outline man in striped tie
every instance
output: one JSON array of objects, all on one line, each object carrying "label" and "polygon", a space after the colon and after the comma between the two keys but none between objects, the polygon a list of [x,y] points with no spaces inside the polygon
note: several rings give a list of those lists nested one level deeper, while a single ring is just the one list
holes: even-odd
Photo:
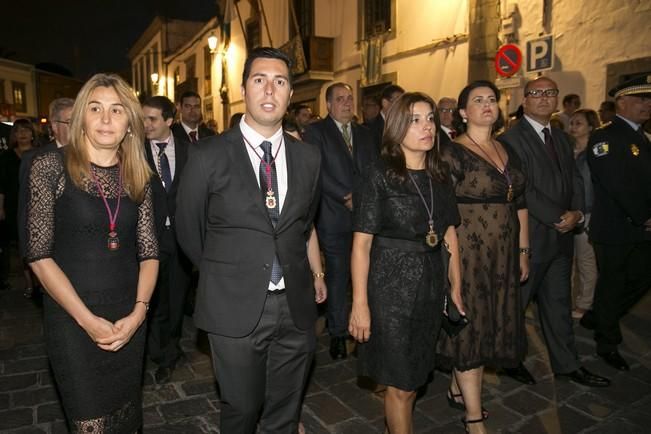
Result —
[{"label": "man in striped tie", "polygon": [[179,343],[181,336],[185,301],[190,283],[191,263],[178,247],[175,224],[176,198],[182,170],[187,159],[189,143],[184,134],[173,134],[171,128],[176,108],[168,98],[161,96],[154,96],[145,101],[143,105],[146,138],[145,149],[146,155],[153,173],[151,183],[157,231],[160,247],[160,262],[158,279],[151,303],[151,308],[148,332],[148,352],[150,359],[159,365],[154,377],[159,384],[168,381],[183,352]]}]

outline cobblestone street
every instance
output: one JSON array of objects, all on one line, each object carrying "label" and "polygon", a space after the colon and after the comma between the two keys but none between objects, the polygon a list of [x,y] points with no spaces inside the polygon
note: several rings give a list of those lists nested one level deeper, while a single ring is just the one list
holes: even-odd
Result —
[{"label": "cobblestone street", "polygon": [[[572,434],[579,433],[648,433],[651,425],[651,338],[651,294],[626,317],[622,353],[632,366],[629,373],[616,372],[594,356],[594,345],[588,332],[576,325],[577,342],[582,361],[589,370],[611,377],[614,385],[605,389],[592,389],[566,382],[555,381],[549,369],[541,333],[532,317],[527,318],[531,354],[526,363],[539,382],[534,386],[526,386],[490,372],[485,375],[484,404],[490,414],[487,424],[491,432]],[[0,433],[67,433],[50,373],[43,338],[41,310],[33,301],[25,299],[19,290],[0,292]],[[218,432],[219,403],[209,358],[197,350],[194,342],[196,333],[187,317],[183,343],[187,356],[185,363],[176,369],[168,384],[155,384],[153,374],[155,367],[148,364],[144,382],[144,407],[145,433],[193,433]],[[355,373],[355,358],[337,362],[331,361],[327,351],[328,336],[321,334],[315,364],[301,416],[308,434],[342,433],[359,434],[384,432],[381,397],[367,386],[358,382]],[[434,378],[417,402],[415,416],[415,433],[463,433],[460,411],[449,408],[444,397],[450,376],[436,371]]]}]

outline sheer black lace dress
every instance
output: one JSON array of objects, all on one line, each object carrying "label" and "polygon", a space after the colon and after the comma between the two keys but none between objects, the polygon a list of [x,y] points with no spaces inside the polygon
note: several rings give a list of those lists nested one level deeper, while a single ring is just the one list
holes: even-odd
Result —
[{"label": "sheer black lace dress", "polygon": [[[120,247],[114,252],[107,248],[108,217],[106,209],[94,182],[89,179],[81,189],[75,186],[65,171],[63,149],[39,155],[34,159],[29,180],[27,259],[32,262],[51,257],[63,271],[82,300],[94,314],[113,322],[126,316],[133,310],[136,295],[140,261],[158,257],[158,245],[155,233],[151,193],[148,185],[143,203],[133,203],[123,191],[117,224]],[[48,355],[71,431],[101,433],[135,433],[142,423],[141,384],[145,338],[145,325],[136,332],[128,344],[115,353],[101,350],[80,326],[52,299],[46,295],[44,302],[44,327]],[[112,210],[115,210],[119,181],[119,166],[106,167],[92,166]]]},{"label": "sheer black lace dress", "polygon": [[442,159],[449,164],[462,223],[457,229],[460,253],[462,277],[462,298],[469,324],[454,339],[442,333],[438,345],[438,363],[448,369],[453,367],[462,371],[485,366],[513,368],[520,363],[525,353],[524,320],[521,308],[519,272],[519,222],[516,211],[527,207],[524,195],[526,179],[516,154],[505,146],[508,155],[507,168],[511,178],[514,196],[512,201],[507,201],[508,184],[505,177],[485,159],[455,142],[441,148]]},{"label": "sheer black lace dress", "polygon": [[[425,239],[428,228],[428,214],[416,189],[410,180],[399,182],[388,178],[382,160],[369,168],[368,177],[356,192],[353,225],[353,231],[374,234],[370,257],[367,292],[371,319],[371,333],[369,341],[358,346],[358,373],[367,376],[381,384],[393,386],[403,390],[414,390],[425,383],[434,366],[435,343],[440,329],[443,307],[443,267],[439,245],[433,248],[426,245]],[[459,217],[451,184],[442,184],[432,181],[434,202],[433,213],[434,228],[441,241],[447,227],[459,224]],[[410,172],[431,209],[429,178],[424,170]]]}]

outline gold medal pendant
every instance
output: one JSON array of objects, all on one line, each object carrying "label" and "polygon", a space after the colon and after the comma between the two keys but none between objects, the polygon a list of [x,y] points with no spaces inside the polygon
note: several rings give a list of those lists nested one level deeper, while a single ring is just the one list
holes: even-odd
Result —
[{"label": "gold medal pendant", "polygon": [[276,199],[275,199],[273,190],[269,190],[268,189],[267,194],[265,201],[267,208],[271,209],[275,208],[277,204]]},{"label": "gold medal pendant", "polygon": [[435,247],[438,244],[439,240],[437,233],[436,233],[431,225],[430,226],[429,230],[426,235],[425,240],[426,244],[431,247]]},{"label": "gold medal pendant", "polygon": [[514,198],[513,186],[509,184],[506,197],[507,201],[508,202],[512,202]]}]

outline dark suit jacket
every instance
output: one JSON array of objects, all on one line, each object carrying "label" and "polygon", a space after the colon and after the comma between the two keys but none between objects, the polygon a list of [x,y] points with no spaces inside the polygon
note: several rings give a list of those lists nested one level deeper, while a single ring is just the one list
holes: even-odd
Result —
[{"label": "dark suit jacket", "polygon": [[559,254],[573,255],[573,233],[560,234],[554,227],[554,223],[559,223],[561,215],[568,210],[584,210],[583,183],[580,174],[575,165],[572,147],[568,137],[562,130],[551,128],[555,149],[560,161],[560,169],[548,152],[543,142],[529,122],[524,118],[497,139],[511,147],[521,160],[523,170],[527,178],[526,199],[529,215],[529,232],[532,251],[532,261],[537,263],[549,261]]},{"label": "dark suit jacket", "polygon": [[378,156],[378,149],[374,143],[373,136],[366,127],[352,123],[353,155],[351,156],[342,134],[331,117],[327,117],[321,121],[308,125],[304,137],[305,142],[317,145],[321,152],[322,196],[316,223],[318,230],[333,233],[352,231],[352,213],[345,205],[344,196],[352,192],[355,186],[363,177],[366,169],[372,161],[376,160]]},{"label": "dark suit jacket", "polygon": [[[627,123],[616,116],[612,122],[597,130],[592,134],[586,151],[594,186],[594,201],[589,234],[592,241],[608,244],[624,244],[640,242],[651,239],[651,234],[644,231],[644,224],[651,216],[651,145]],[[607,153],[603,145],[608,147]]]},{"label": "dark suit jacket", "polygon": [[194,318],[196,326],[213,333],[231,337],[241,337],[250,333],[257,324],[262,312],[271,275],[273,259],[276,253],[282,266],[289,308],[295,325],[301,329],[313,328],[316,315],[312,274],[308,262],[306,245],[318,205],[319,191],[320,155],[317,147],[303,143],[286,134],[284,138],[288,177],[288,190],[277,226],[273,226],[267,210],[239,128],[234,128],[219,136],[210,137],[196,144],[189,157],[179,188],[176,213],[178,241],[190,259],[201,270]]},{"label": "dark suit jacket", "polygon": [[42,153],[52,151],[57,149],[57,143],[54,141],[37,148],[33,148],[23,154],[21,158],[21,163],[19,171],[19,181],[18,212],[17,220],[18,228],[18,246],[21,257],[25,257],[27,245],[27,229],[26,225],[27,219],[27,207],[30,199],[29,192],[29,176],[32,163],[34,157]]},{"label": "dark suit jacket", "polygon": [[381,150],[383,133],[385,121],[381,114],[377,114],[379,115],[363,124],[365,126],[370,130],[373,135],[374,140],[376,144],[378,151]]},{"label": "dark suit jacket", "polygon": [[172,184],[168,193],[165,189],[157,170],[156,157],[152,153],[149,139],[145,141],[145,151],[148,162],[154,174],[151,180],[156,227],[159,237],[165,225],[167,216],[169,217],[171,225],[175,227],[176,198],[183,169],[187,161],[190,142],[186,139],[187,135],[181,135],[173,133],[175,148],[175,169]]},{"label": "dark suit jacket", "polygon": [[[176,122],[171,127],[173,134],[176,136],[184,137],[187,142],[191,142],[189,135],[185,131],[183,127],[180,122]],[[206,127],[199,125],[198,129],[198,140],[215,135],[214,131]]]}]

